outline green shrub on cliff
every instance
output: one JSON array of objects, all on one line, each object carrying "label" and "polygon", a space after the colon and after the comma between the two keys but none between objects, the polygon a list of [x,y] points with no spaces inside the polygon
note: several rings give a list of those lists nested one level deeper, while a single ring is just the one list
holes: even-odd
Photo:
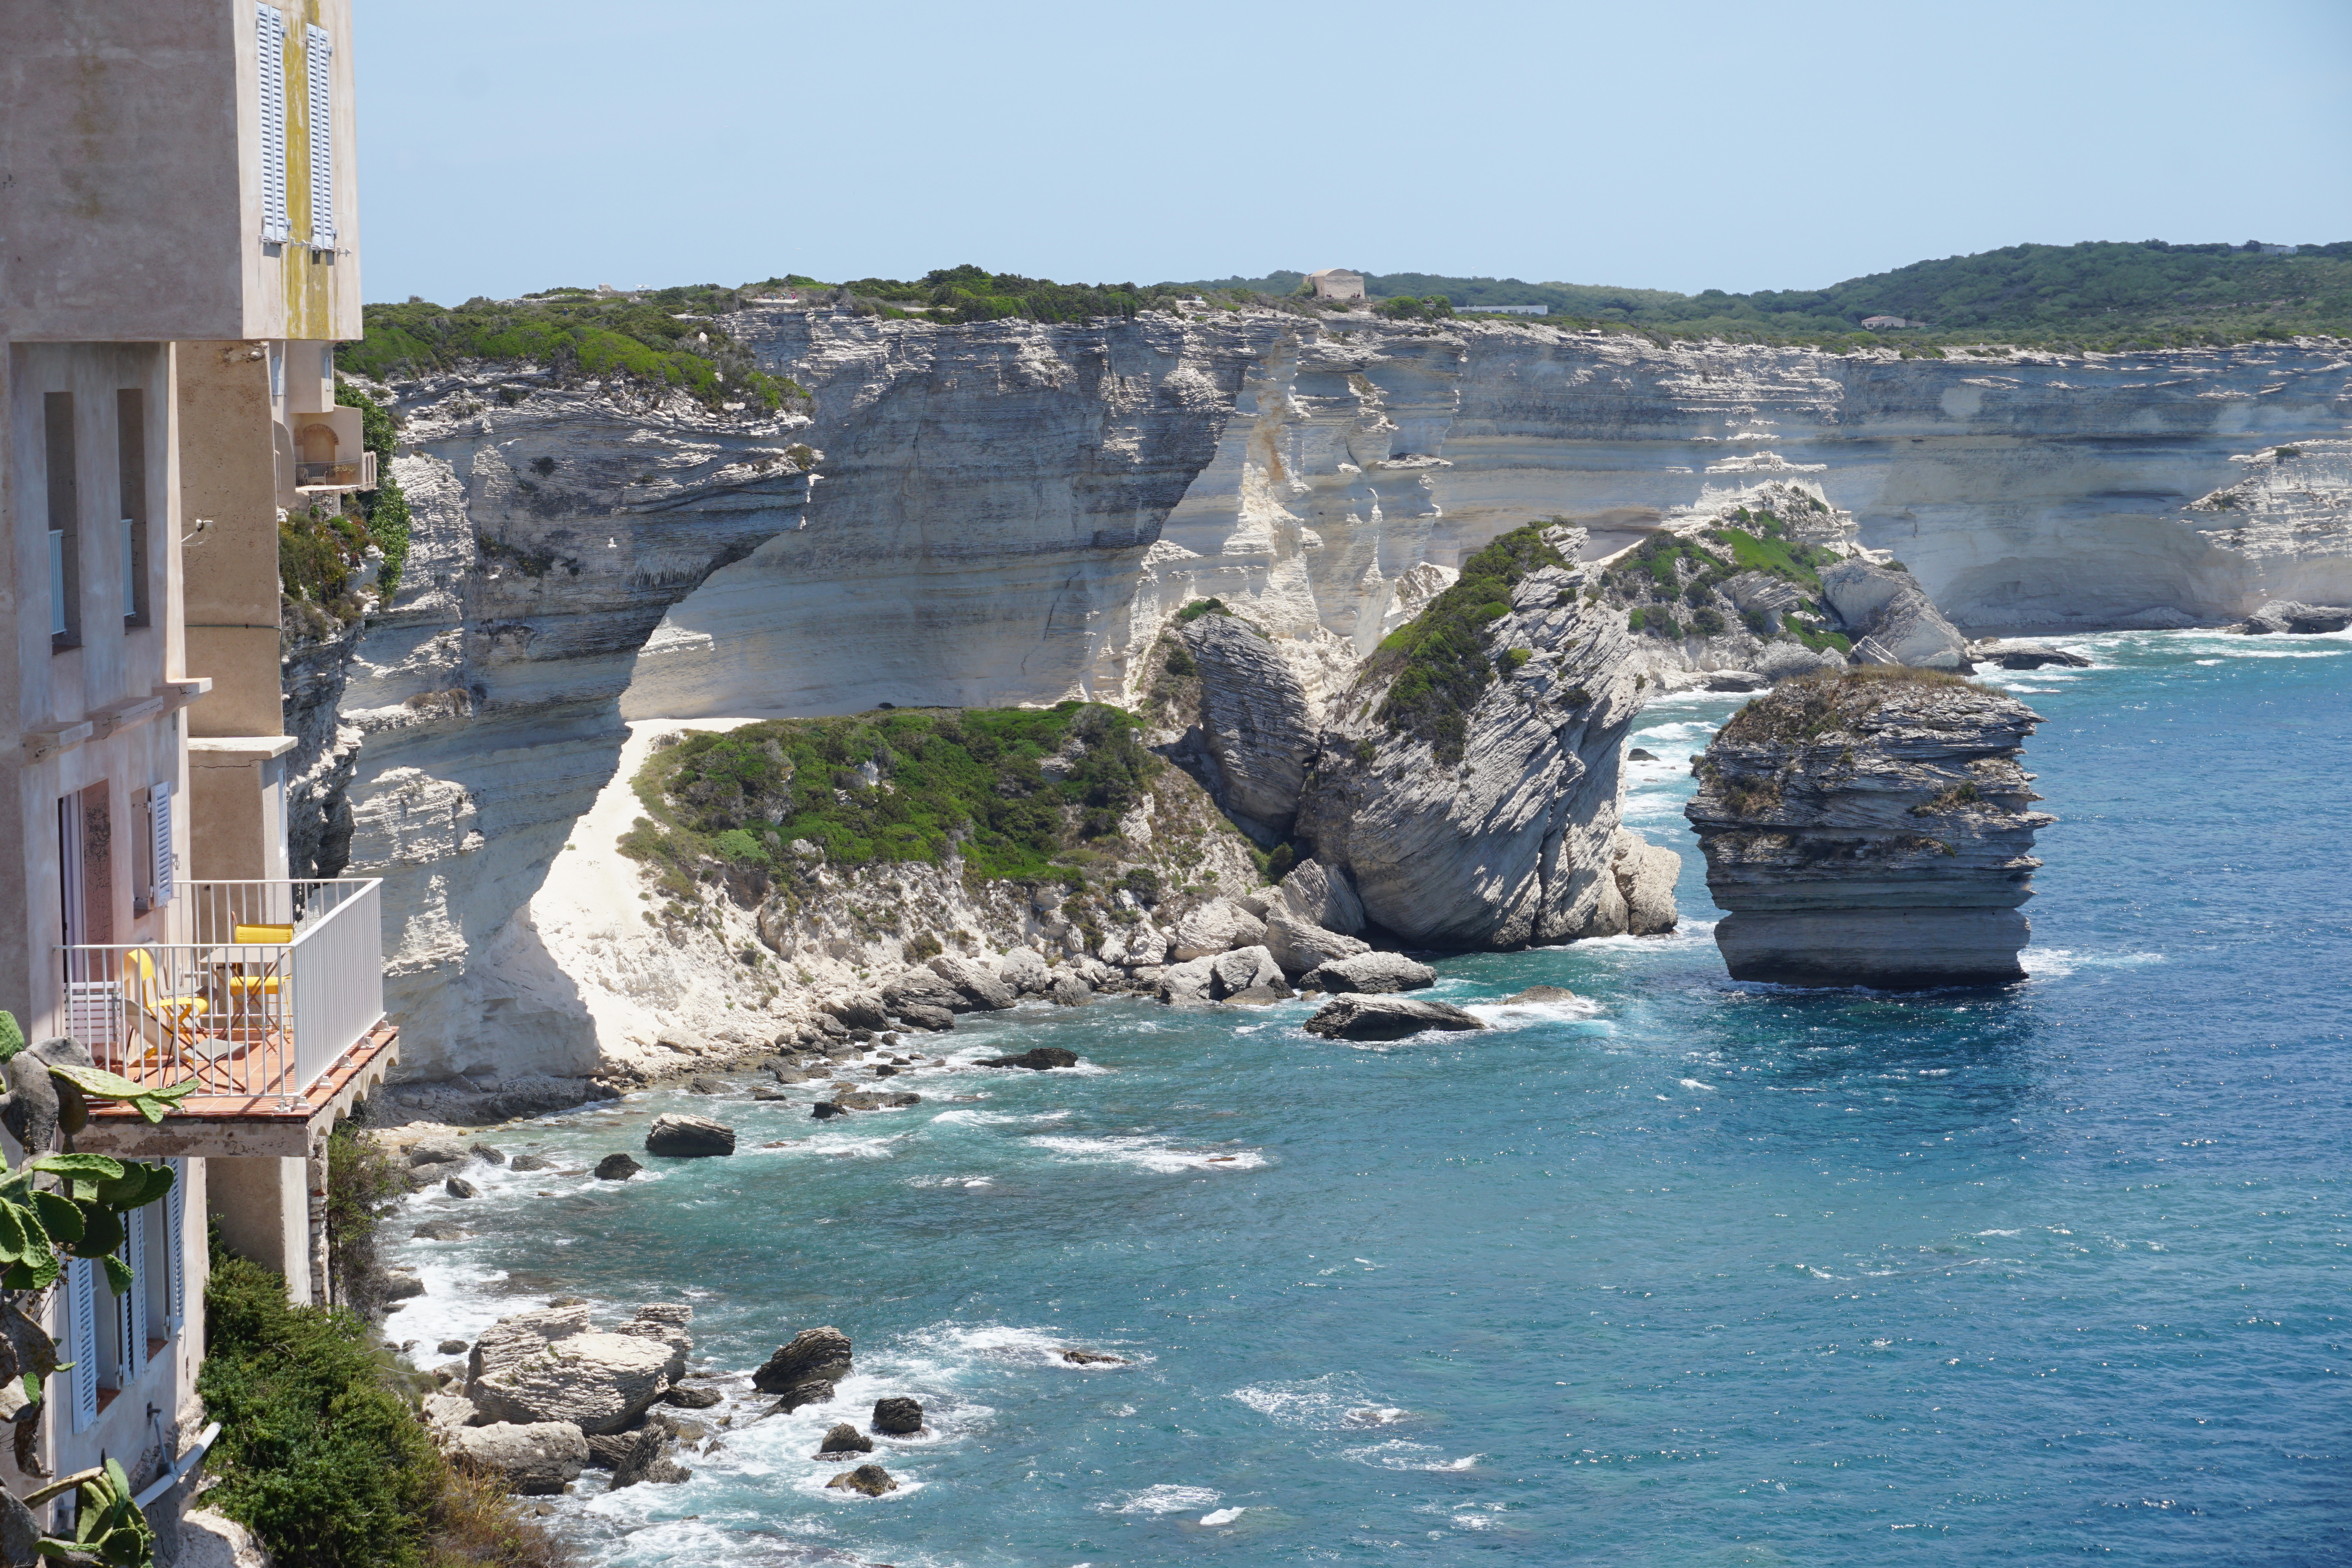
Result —
[{"label": "green shrub on cliff", "polygon": [[359,1318],[344,1311],[289,1305],[281,1277],[226,1251],[215,1235],[205,1295],[206,1359],[197,1385],[207,1411],[223,1425],[209,1467],[217,1483],[205,1493],[205,1504],[251,1526],[283,1568],[457,1568],[461,1564],[494,1564],[500,1568],[557,1568],[572,1556],[497,1489],[454,1472],[415,1416],[405,1374]]},{"label": "green shrub on cliff", "polygon": [[1385,638],[1364,670],[1367,679],[1394,674],[1377,716],[1392,733],[1408,735],[1429,743],[1437,760],[1446,765],[1460,761],[1466,739],[1466,716],[1496,675],[1485,629],[1509,612],[1511,588],[1537,568],[1569,564],[1559,551],[1544,538],[1544,524],[1532,524],[1498,537],[1463,564],[1461,578],[1436,597],[1421,615]]},{"label": "green shrub on cliff", "polygon": [[709,287],[657,290],[644,296],[577,296],[498,301],[478,298],[454,309],[421,301],[365,306],[363,339],[337,349],[337,368],[379,380],[424,374],[470,361],[520,361],[550,367],[562,378],[621,376],[651,387],[677,388],[713,409],[731,401],[771,411],[805,394],[795,382],[763,372],[724,329],[724,316],[740,304],[735,291]]},{"label": "green shrub on cliff", "polygon": [[676,892],[685,892],[708,863],[769,869],[783,862],[795,839],[817,845],[834,865],[919,861],[938,863],[956,852],[972,873],[986,878],[1047,878],[1084,841],[1113,835],[1162,765],[1141,746],[1134,719],[1114,707],[1069,702],[1051,709],[888,710],[836,718],[765,721],[725,732],[698,732],[653,755],[635,782],[648,814],[620,841],[624,852],[661,867]]}]

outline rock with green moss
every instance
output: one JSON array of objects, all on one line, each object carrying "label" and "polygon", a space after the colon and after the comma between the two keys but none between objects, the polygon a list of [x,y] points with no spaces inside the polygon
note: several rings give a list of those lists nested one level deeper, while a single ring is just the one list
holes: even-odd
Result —
[{"label": "rock with green moss", "polygon": [[1685,810],[1707,859],[1710,894],[1728,913],[1715,934],[1733,978],[1797,985],[1910,989],[2017,981],[2031,927],[2020,906],[2032,895],[2033,833],[2056,819],[2028,808],[2037,799],[2019,757],[2040,716],[2010,695],[1945,674],[1873,667],[1792,680],[1735,714],[1695,766],[1700,788]]}]

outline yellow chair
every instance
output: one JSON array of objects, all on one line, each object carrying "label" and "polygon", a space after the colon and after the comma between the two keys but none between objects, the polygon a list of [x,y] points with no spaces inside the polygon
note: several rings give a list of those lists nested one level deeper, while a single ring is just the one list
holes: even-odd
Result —
[{"label": "yellow chair", "polygon": [[142,946],[126,949],[123,961],[123,992],[132,1046],[143,1041],[146,1049],[141,1060],[144,1064],[161,1065],[165,1053],[180,1059],[201,1040],[208,1038],[193,1020],[206,1013],[210,1005],[202,995],[168,993],[151,953]]},{"label": "yellow chair", "polygon": [[[242,965],[233,966],[227,982],[232,996],[241,998],[257,994],[278,996],[281,989],[281,979],[273,958],[257,976],[244,974]],[[239,924],[234,925],[234,942],[238,946],[290,946],[294,929],[291,924]]]}]

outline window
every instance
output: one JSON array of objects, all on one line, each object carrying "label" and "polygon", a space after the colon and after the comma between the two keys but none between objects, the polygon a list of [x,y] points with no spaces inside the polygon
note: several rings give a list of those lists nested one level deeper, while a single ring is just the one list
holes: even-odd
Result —
[{"label": "window", "polygon": [[134,801],[134,812],[140,819],[142,844],[139,865],[139,879],[135,898],[142,913],[167,904],[173,895],[173,874],[176,864],[173,844],[173,783],[164,781],[139,793]]},{"label": "window", "polygon": [[134,1290],[143,1292],[150,1339],[163,1340],[177,1333],[185,1320],[184,1238],[185,1192],[189,1163],[184,1157],[163,1161],[173,1171],[174,1182],[167,1196],[145,1212],[145,1262],[140,1269],[141,1279]]},{"label": "window", "polygon": [[259,90],[259,135],[262,161],[262,237],[266,242],[282,244],[290,237],[288,195],[287,99],[285,73],[286,18],[274,5],[257,5],[256,11]]},{"label": "window", "polygon": [[314,249],[332,250],[335,245],[331,76],[333,47],[328,34],[316,25],[306,25],[306,39],[311,215],[310,243]]},{"label": "window", "polygon": [[95,1423],[99,1411],[99,1316],[95,1274],[98,1267],[94,1260],[78,1258],[67,1260],[64,1275],[67,1343],[61,1351],[73,1363],[68,1375],[72,1431],[81,1433]]},{"label": "window", "polygon": [[80,563],[79,511],[74,401],[71,392],[48,392],[44,400],[47,470],[47,505],[50,546],[51,630],[53,649],[61,650],[80,645]]},{"label": "window", "polygon": [[147,476],[143,390],[132,388],[117,391],[118,457],[122,558],[122,617],[127,626],[149,625]]}]

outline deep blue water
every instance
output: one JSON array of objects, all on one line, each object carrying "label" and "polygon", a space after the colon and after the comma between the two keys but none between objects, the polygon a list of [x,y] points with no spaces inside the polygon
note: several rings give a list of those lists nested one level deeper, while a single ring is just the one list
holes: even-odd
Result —
[{"label": "deep blue water", "polygon": [[[1126,1001],[963,1024],[953,1054],[1061,1042],[1106,1070],[1083,1074],[958,1071],[919,1076],[922,1107],[819,1125],[800,1110],[728,1102],[744,1152],[616,1184],[502,1174],[464,1210],[479,1240],[402,1244],[433,1288],[392,1325],[431,1344],[561,1290],[612,1304],[691,1300],[703,1357],[740,1375],[798,1328],[830,1322],[857,1341],[860,1371],[835,1404],[753,1424],[750,1390],[692,1482],[563,1500],[562,1523],[607,1563],[1230,1564],[2004,1564],[2101,1558],[2138,1565],[2352,1562],[2346,1148],[2352,1145],[2346,810],[2352,802],[2352,641],[2163,633],[2084,638],[2099,667],[2011,678],[2048,720],[2027,754],[2060,824],[2042,834],[2029,983],[2006,990],[1906,998],[1732,987],[1713,947],[1701,863],[1679,820],[1684,765],[1734,699],[1659,706],[1634,741],[1672,760],[1636,767],[1633,820],[1685,852],[1681,936],[1446,961],[1441,996],[1472,1004],[1541,982],[1574,988],[1584,1007],[1490,1012],[1496,1031],[1366,1049],[1314,1040],[1297,1027],[1310,1008],[1182,1014]],[[922,1398],[936,1435],[877,1452],[904,1490],[875,1502],[823,1491],[816,1434],[893,1392]],[[708,1099],[659,1093],[505,1134],[570,1156],[636,1146],[652,1112]],[[1131,1357],[1105,1372],[1062,1364],[1064,1345]]]}]

